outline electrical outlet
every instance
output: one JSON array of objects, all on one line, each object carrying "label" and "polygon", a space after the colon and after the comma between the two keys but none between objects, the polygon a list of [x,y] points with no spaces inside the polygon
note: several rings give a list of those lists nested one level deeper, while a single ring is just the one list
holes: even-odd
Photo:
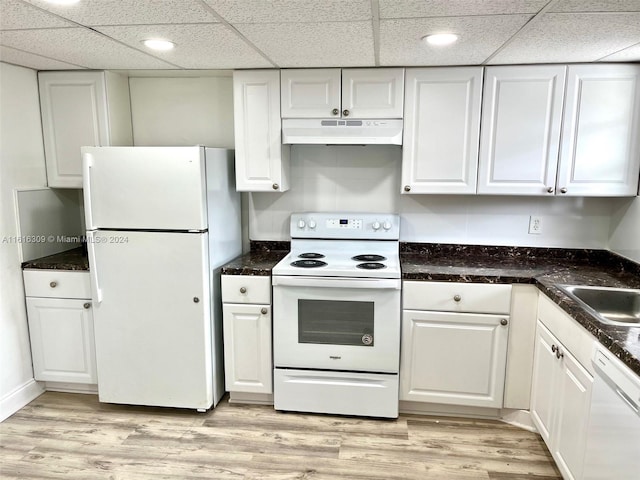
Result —
[{"label": "electrical outlet", "polygon": [[531,234],[541,234],[542,232],[542,218],[538,216],[530,216],[528,233]]}]

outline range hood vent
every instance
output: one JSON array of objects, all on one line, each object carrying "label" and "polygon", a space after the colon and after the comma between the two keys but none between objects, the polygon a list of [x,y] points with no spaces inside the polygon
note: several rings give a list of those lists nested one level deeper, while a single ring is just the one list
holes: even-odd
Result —
[{"label": "range hood vent", "polygon": [[398,119],[282,119],[283,144],[310,144],[343,145],[390,144],[402,146],[403,120]]}]

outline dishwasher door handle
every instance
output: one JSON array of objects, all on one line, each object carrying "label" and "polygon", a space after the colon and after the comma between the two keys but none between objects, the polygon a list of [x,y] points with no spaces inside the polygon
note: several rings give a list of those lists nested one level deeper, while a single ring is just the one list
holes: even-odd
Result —
[{"label": "dishwasher door handle", "polygon": [[615,390],[619,397],[624,400],[635,413],[638,414],[640,413],[640,407],[623,391],[618,387],[616,386]]}]

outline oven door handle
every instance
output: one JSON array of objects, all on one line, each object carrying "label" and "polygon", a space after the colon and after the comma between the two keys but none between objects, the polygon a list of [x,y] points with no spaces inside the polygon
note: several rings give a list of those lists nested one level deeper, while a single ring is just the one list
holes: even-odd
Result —
[{"label": "oven door handle", "polygon": [[401,290],[401,279],[371,279],[365,278],[361,279],[341,278],[313,277],[289,276],[272,276],[272,283],[273,286],[334,288],[348,288],[371,289],[388,289]]}]

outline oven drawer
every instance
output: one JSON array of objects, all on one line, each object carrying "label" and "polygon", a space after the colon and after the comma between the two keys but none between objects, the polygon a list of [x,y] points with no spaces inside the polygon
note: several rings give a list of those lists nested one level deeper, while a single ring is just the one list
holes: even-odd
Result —
[{"label": "oven drawer", "polygon": [[25,289],[25,296],[30,297],[66,298],[87,299],[91,299],[90,277],[90,273],[86,271],[50,270],[32,270],[23,270],[23,274]]},{"label": "oven drawer", "polygon": [[507,285],[443,282],[403,281],[403,309],[440,311],[506,314],[510,313],[511,293],[511,285]]},{"label": "oven drawer", "polygon": [[222,275],[221,279],[222,297],[222,302],[227,303],[256,304],[271,304],[271,277],[267,276],[227,275]]},{"label": "oven drawer", "polygon": [[276,368],[274,372],[274,408],[278,410],[308,412],[392,418],[398,418],[398,375],[304,370]]}]

